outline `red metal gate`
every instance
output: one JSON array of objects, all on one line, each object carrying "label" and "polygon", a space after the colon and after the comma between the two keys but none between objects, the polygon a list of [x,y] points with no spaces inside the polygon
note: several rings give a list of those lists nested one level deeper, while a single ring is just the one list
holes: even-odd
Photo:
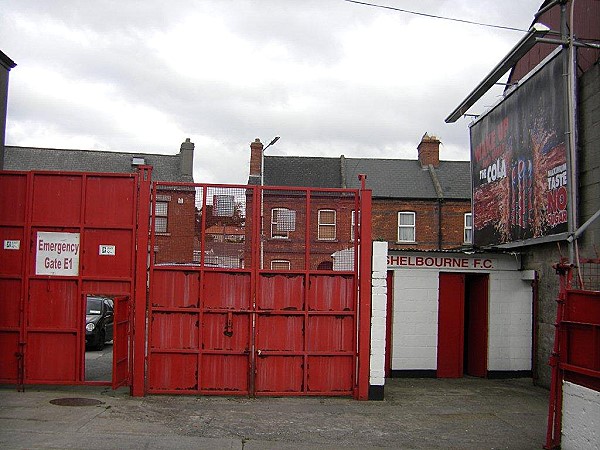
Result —
[{"label": "red metal gate", "polygon": [[[113,296],[124,295],[133,298],[137,216],[138,174],[111,174],[36,172],[0,172],[0,383],[22,384],[79,384],[85,381],[84,359],[85,343],[85,300],[87,295],[100,294]],[[120,335],[127,326],[126,309],[119,305],[118,339],[127,341],[128,337]],[[119,358],[116,381],[127,380],[129,368]],[[119,347],[125,351],[129,348],[123,344]]]},{"label": "red metal gate", "polygon": [[563,380],[600,392],[600,259],[579,259],[577,268],[563,260],[553,266],[560,277],[559,292],[558,296],[553,350],[549,361],[552,371],[546,441],[544,448],[549,449],[560,448],[562,423],[562,400]]},{"label": "red metal gate", "polygon": [[[195,185],[156,183],[153,192],[153,224],[151,237],[150,298],[147,390],[152,393],[183,393],[265,395],[353,395],[366,399],[368,351],[359,362],[359,344],[364,349],[371,318],[363,308],[365,319],[360,322],[358,303],[359,219],[362,200],[370,205],[370,192],[357,190],[290,188],[263,188],[255,186]],[[370,239],[365,238],[368,264],[362,263],[370,281]],[[362,211],[362,220],[371,221],[369,208]],[[370,282],[362,290],[369,295]]]},{"label": "red metal gate", "polygon": [[114,323],[113,346],[113,374],[112,385],[113,389],[128,385],[130,381],[130,362],[132,355],[131,350],[131,304],[130,297],[126,296],[114,297]]}]

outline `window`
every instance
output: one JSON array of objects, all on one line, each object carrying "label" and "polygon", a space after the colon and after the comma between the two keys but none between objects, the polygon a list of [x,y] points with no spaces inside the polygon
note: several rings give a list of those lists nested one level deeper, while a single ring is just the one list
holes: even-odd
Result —
[{"label": "window", "polygon": [[336,210],[318,210],[318,240],[336,240]]},{"label": "window", "polygon": [[398,212],[398,242],[415,242],[415,218],[416,214],[413,212]]},{"label": "window", "polygon": [[[282,220],[287,210],[288,209],[282,208],[273,208],[271,211],[271,238],[282,239],[289,238],[289,231],[280,231],[283,227],[279,226],[279,221]],[[278,217],[281,212],[282,218]]]},{"label": "window", "polygon": [[472,219],[472,213],[465,213],[464,216],[464,243],[471,244],[472,244],[473,240]]},{"label": "window", "polygon": [[168,206],[168,202],[161,202],[157,201],[155,205],[155,233],[167,233],[167,226]]},{"label": "window", "polygon": [[350,234],[351,236],[350,240],[353,241],[355,240],[355,228],[356,224],[355,217],[355,210],[352,210],[351,215],[351,230]]},{"label": "window", "polygon": [[271,270],[290,270],[291,266],[290,261],[288,260],[274,260],[272,261],[271,262]]}]

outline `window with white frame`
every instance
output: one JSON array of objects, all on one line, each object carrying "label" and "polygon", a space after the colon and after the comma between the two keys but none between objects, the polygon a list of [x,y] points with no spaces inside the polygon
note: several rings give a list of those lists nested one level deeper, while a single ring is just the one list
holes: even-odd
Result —
[{"label": "window with white frame", "polygon": [[464,243],[471,244],[473,243],[473,239],[472,218],[472,213],[465,213],[464,216]]},{"label": "window with white frame", "polygon": [[167,233],[168,211],[168,202],[157,201],[155,205],[155,209],[154,213],[155,217],[155,233]]},{"label": "window with white frame", "polygon": [[351,215],[351,230],[350,234],[351,236],[350,240],[353,241],[355,240],[355,230],[356,222],[355,215],[356,211],[354,210],[352,210]]},{"label": "window with white frame", "polygon": [[273,208],[271,211],[271,238],[280,239],[284,239],[289,238],[289,231],[279,231],[285,227],[278,226],[280,218],[279,216],[280,212],[283,216],[288,209],[282,208]]},{"label": "window with white frame", "polygon": [[416,216],[415,212],[398,212],[398,242],[415,242],[415,222]]},{"label": "window with white frame", "polygon": [[336,240],[336,211],[334,210],[323,209],[318,211],[318,240]]},{"label": "window with white frame", "polygon": [[271,270],[290,270],[291,266],[290,261],[288,260],[274,260],[272,261],[271,262]]}]

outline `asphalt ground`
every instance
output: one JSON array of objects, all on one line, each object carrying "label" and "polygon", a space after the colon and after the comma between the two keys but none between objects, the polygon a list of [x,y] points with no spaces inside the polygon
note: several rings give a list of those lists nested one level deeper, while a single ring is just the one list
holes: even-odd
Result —
[{"label": "asphalt ground", "polygon": [[[548,398],[548,391],[533,385],[531,379],[492,380],[473,378],[456,379],[392,379],[386,381],[384,401],[357,401],[347,398],[317,397],[258,398],[238,397],[153,395],[140,398],[130,397],[128,388],[114,391],[106,387],[89,386],[67,387],[27,387],[22,393],[9,386],[0,387],[0,449],[11,449],[295,449],[386,448],[409,449],[542,449],[545,439]],[[50,403],[57,400],[61,402],[98,403],[90,406],[63,406]]]}]

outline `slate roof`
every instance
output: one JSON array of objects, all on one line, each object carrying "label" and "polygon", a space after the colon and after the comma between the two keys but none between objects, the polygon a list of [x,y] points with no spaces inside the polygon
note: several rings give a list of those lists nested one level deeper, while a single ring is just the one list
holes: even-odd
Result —
[{"label": "slate roof", "polygon": [[342,186],[342,181],[340,161],[338,158],[316,157],[265,156],[265,167],[264,184],[274,186],[290,186],[307,187],[328,188],[326,187],[338,188]]},{"label": "slate roof", "polygon": [[[367,174],[367,188],[372,189],[374,198],[394,198],[437,199],[438,197],[432,176],[428,168],[422,168],[418,160],[360,158],[300,157],[265,156],[265,185],[342,188],[360,188],[359,174]],[[470,161],[440,161],[439,165],[434,171],[442,190],[443,199],[471,199]]]},{"label": "slate roof", "polygon": [[4,161],[4,170],[16,170],[20,171],[41,170],[89,172],[124,173],[136,172],[136,168],[132,164],[132,157],[144,158],[145,164],[153,166],[152,181],[193,182],[193,176],[183,175],[180,170],[180,155],[171,155],[115,152],[88,150],[79,150],[44,148],[9,146],[5,146]]}]

